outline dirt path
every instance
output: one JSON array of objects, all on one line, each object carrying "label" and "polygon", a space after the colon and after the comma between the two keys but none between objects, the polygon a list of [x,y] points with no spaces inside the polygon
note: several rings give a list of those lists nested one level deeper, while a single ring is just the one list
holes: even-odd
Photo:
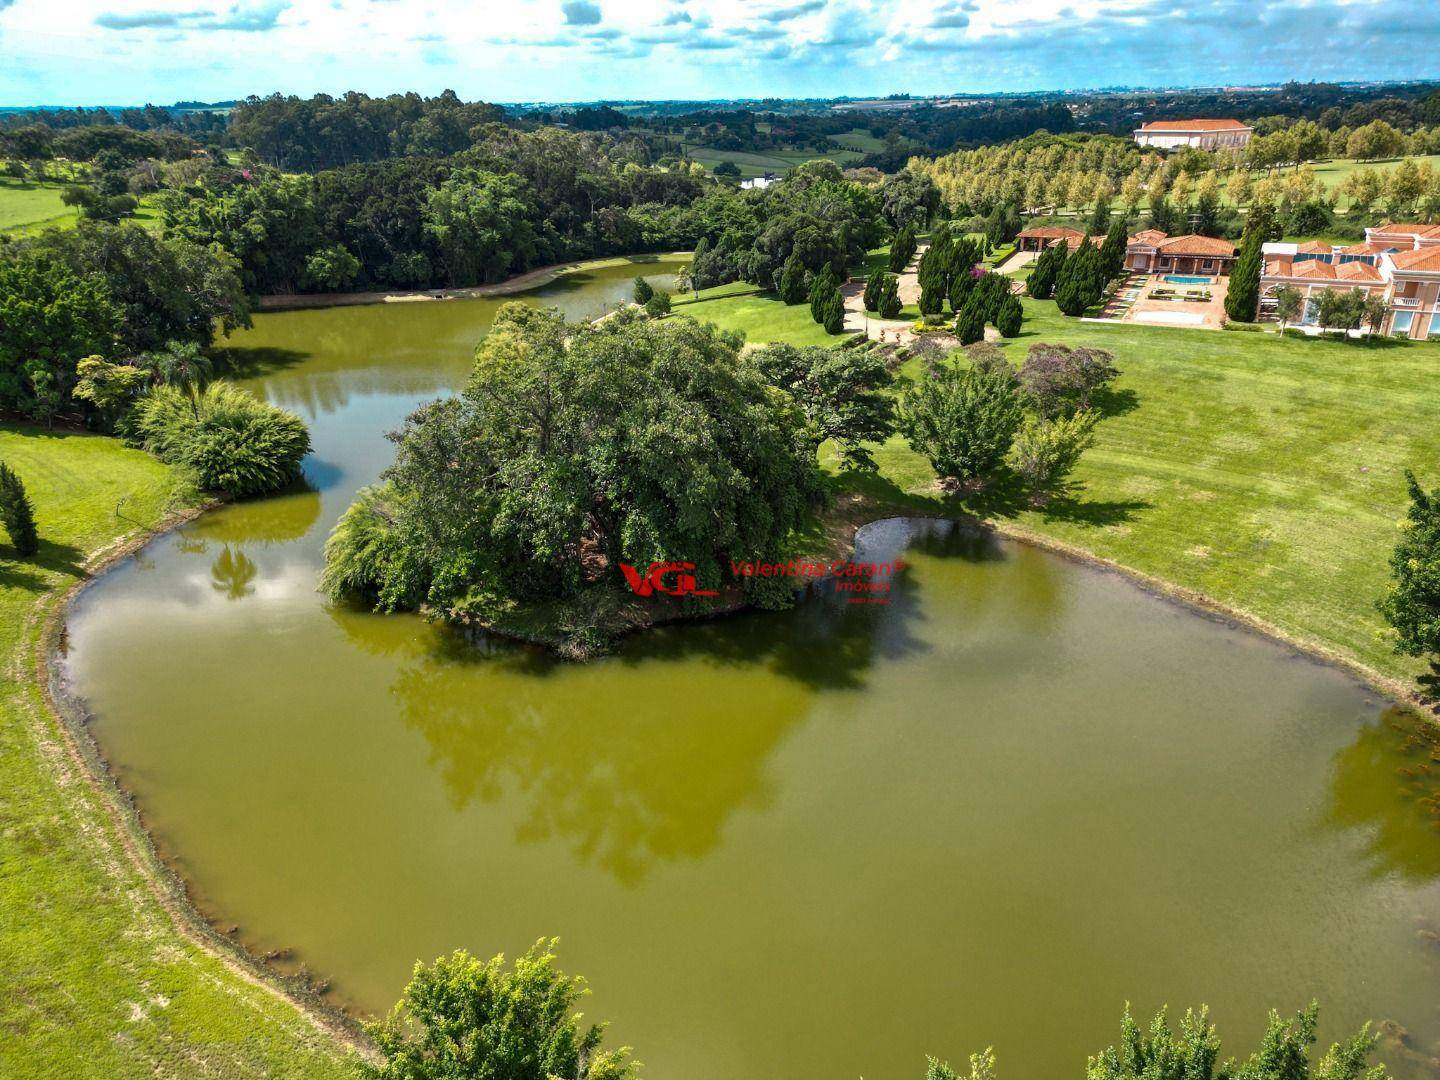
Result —
[{"label": "dirt path", "polygon": [[672,252],[636,257],[623,256],[603,259],[558,263],[528,271],[496,284],[461,288],[274,295],[261,297],[256,308],[260,311],[310,309],[387,303],[420,302],[459,299],[472,299],[511,295],[547,285],[564,274],[632,263],[640,268],[650,262],[689,258],[690,252]]},{"label": "dirt path", "polygon": [[[844,330],[850,333],[866,333],[872,340],[894,343],[907,343],[915,338],[911,321],[902,319],[890,320],[867,316],[863,304],[864,281],[849,281],[841,289],[845,305]],[[922,245],[909,265],[898,276],[898,290],[901,303],[908,306],[918,303],[920,292],[917,272],[918,260],[928,245]]]}]

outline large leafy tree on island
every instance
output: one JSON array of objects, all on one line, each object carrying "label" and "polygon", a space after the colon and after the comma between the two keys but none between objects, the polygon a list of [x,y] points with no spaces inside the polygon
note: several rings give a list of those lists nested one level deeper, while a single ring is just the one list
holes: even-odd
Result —
[{"label": "large leafy tree on island", "polygon": [[[359,594],[381,609],[432,605],[454,617],[486,619],[517,603],[572,597],[597,581],[619,582],[617,562],[694,561],[699,582],[714,589],[730,560],[774,559],[786,554],[790,535],[823,499],[816,453],[821,436],[794,403],[738,357],[740,340],[688,319],[654,321],[626,312],[598,324],[570,325],[557,313],[513,302],[502,307],[478,352],[470,383],[460,396],[423,406],[393,435],[399,451],[383,487],[365,494],[340,521],[328,547],[324,586],[331,595]],[[782,600],[767,578],[752,597],[757,603]]]}]

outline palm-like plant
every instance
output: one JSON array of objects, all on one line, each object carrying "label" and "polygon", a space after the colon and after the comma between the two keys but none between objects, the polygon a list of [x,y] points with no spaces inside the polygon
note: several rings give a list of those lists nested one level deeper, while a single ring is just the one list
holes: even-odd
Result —
[{"label": "palm-like plant", "polygon": [[197,344],[190,342],[172,341],[160,352],[146,355],[140,364],[149,371],[154,384],[174,387],[184,390],[191,400],[192,408],[198,417],[198,393],[213,375],[213,363]]}]

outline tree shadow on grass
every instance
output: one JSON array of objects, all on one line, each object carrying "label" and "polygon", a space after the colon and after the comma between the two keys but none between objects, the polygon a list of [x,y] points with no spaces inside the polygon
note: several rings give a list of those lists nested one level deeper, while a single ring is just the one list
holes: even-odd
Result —
[{"label": "tree shadow on grass", "polygon": [[1139,395],[1131,388],[1116,389],[1108,385],[1094,392],[1090,400],[1092,407],[1105,419],[1126,414],[1139,407]]},{"label": "tree shadow on grass", "polygon": [[1136,513],[1152,508],[1152,504],[1142,500],[1086,500],[1073,493],[1039,505],[1032,501],[1023,479],[1012,470],[1005,468],[984,489],[954,497],[950,516],[1001,519],[1015,519],[1028,510],[1039,512],[1046,523],[1062,522],[1100,527],[1122,524],[1130,521]]},{"label": "tree shadow on grass", "polygon": [[42,537],[38,550],[33,556],[21,557],[12,546],[0,544],[0,588],[20,588],[32,593],[44,592],[55,584],[49,574],[58,574],[77,580],[85,575],[84,553],[74,546],[46,540]]}]

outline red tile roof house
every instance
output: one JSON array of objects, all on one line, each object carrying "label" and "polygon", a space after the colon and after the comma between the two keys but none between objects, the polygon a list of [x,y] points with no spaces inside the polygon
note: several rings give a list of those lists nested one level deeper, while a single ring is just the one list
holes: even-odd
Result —
[{"label": "red tile roof house", "polygon": [[1440,340],[1440,225],[1388,223],[1366,230],[1366,242],[1341,247],[1314,241],[1301,244],[1266,244],[1261,284],[1261,318],[1275,318],[1274,292],[1283,285],[1297,288],[1305,299],[1300,327],[1316,329],[1319,294],[1328,289],[1349,290],[1357,288],[1386,298],[1388,313],[1379,333],[1395,337]]},{"label": "red tile roof house", "polygon": [[1064,240],[1074,249],[1083,241],[1085,234],[1077,230],[1065,227],[1053,226],[1043,226],[1024,230],[1016,236],[1017,251],[1042,251],[1058,240]]},{"label": "red tile roof house", "polygon": [[1125,265],[1129,269],[1147,273],[1166,273],[1222,275],[1228,273],[1236,258],[1236,247],[1232,241],[1195,234],[1171,237],[1161,231],[1148,229],[1128,238]]},{"label": "red tile roof house", "polygon": [[1249,141],[1254,129],[1234,119],[1198,119],[1178,121],[1149,121],[1132,133],[1138,145],[1165,150],[1191,147],[1206,150],[1243,148]]}]

